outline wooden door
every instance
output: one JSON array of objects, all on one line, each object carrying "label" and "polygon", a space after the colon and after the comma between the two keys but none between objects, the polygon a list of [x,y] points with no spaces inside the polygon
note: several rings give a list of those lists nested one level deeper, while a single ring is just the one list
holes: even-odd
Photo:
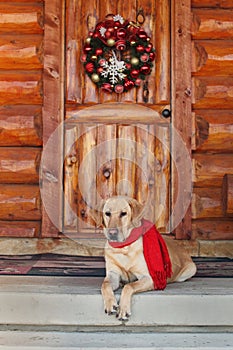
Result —
[{"label": "wooden door", "polygon": [[[64,233],[83,235],[96,231],[95,224],[90,214],[90,209],[97,207],[100,201],[113,195],[125,195],[136,198],[145,206],[145,217],[155,222],[160,230],[164,232],[169,232],[170,198],[170,120],[161,116],[162,110],[170,108],[170,0],[150,0],[109,1],[105,2],[97,0],[67,0],[66,7],[66,40],[65,44],[66,56],[65,152],[64,175]],[[82,48],[90,31],[94,30],[97,23],[105,19],[108,14],[119,14],[124,18],[136,22],[140,19],[143,27],[150,37],[156,52],[156,61],[149,79],[142,86],[120,94],[102,92],[85,73],[81,61]]]}]

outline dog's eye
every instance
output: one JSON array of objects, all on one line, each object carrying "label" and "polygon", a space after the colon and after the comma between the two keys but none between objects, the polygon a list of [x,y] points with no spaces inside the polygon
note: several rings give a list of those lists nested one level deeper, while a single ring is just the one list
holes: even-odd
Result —
[{"label": "dog's eye", "polygon": [[123,211],[125,212],[121,212],[120,214],[120,217],[123,217],[127,215],[127,212]]},{"label": "dog's eye", "polygon": [[109,217],[111,216],[111,212],[107,211],[109,212],[105,212],[105,215]]}]

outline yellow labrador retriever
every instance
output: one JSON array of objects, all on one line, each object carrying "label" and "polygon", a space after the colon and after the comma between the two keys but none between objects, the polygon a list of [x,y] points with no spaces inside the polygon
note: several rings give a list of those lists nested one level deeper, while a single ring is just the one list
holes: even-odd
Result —
[{"label": "yellow labrador retriever", "polygon": [[[148,263],[145,258],[143,235],[148,228],[148,222],[142,218],[143,209],[141,204],[134,199],[122,196],[118,196],[110,198],[103,202],[98,211],[93,212],[93,216],[98,226],[103,225],[104,229],[104,233],[107,239],[105,248],[106,276],[103,282],[101,290],[104,301],[105,312],[110,315],[115,314],[121,321],[127,321],[131,313],[131,298],[134,293],[164,288],[157,288],[150,271]],[[171,268],[170,278],[166,278],[166,282],[182,282],[192,277],[196,272],[196,267],[191,258],[186,252],[179,248],[174,240],[164,237],[166,244],[166,248],[170,258]],[[120,287],[121,283],[124,285],[121,295],[119,305],[113,292]],[[147,229],[141,231],[143,221],[147,223]],[[155,264],[161,265],[161,255]],[[159,247],[162,242],[156,243]]]}]

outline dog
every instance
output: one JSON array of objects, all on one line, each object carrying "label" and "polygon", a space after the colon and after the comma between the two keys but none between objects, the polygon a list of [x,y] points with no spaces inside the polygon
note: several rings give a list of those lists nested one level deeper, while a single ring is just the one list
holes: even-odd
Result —
[{"label": "dog", "polygon": [[[102,202],[99,209],[92,211],[92,215],[98,226],[103,226],[104,234],[107,239],[105,247],[105,253],[106,275],[102,284],[101,290],[104,302],[104,310],[109,315],[115,314],[120,321],[127,321],[131,314],[131,298],[134,293],[149,291],[154,289],[164,289],[164,283],[158,288],[155,284],[149,270],[145,257],[143,236],[140,232],[143,220],[151,230],[153,225],[150,222],[143,219],[143,207],[137,200],[123,196],[113,196]],[[171,265],[170,273],[166,279],[166,283],[177,282],[182,282],[194,276],[196,272],[196,266],[189,255],[179,247],[173,239],[164,237],[162,240],[166,242],[164,250],[168,252]],[[114,292],[122,285],[123,283],[123,287],[118,305]],[[132,239],[132,232],[135,237]],[[159,261],[160,266],[162,261]],[[155,267],[157,263],[155,260]]]}]

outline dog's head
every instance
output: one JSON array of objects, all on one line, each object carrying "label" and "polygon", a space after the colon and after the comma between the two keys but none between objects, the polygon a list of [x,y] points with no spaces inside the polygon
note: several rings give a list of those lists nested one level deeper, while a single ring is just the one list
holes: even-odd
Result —
[{"label": "dog's head", "polygon": [[104,233],[106,237],[109,241],[123,242],[128,237],[130,233],[132,228],[140,225],[140,221],[142,216],[142,211],[143,207],[137,200],[130,198],[122,196],[116,196],[108,199],[102,202],[99,209],[93,212],[93,217],[96,222],[97,226],[104,226]]}]

